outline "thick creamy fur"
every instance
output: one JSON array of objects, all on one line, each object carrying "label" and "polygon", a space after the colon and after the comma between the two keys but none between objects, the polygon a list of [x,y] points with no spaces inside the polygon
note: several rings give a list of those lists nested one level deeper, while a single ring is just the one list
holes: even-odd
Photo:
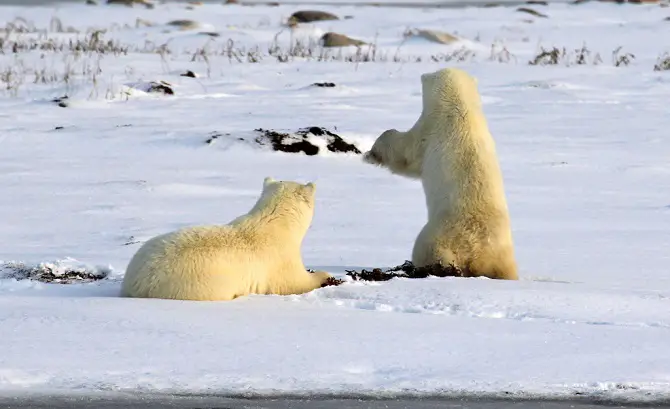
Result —
[{"label": "thick creamy fur", "polygon": [[127,297],[158,298],[188,300],[229,300],[250,294],[277,294],[281,295],[305,293],[320,287],[331,275],[324,272],[311,273],[306,270],[301,258],[301,243],[312,221],[314,207],[315,185],[311,183],[304,185],[295,182],[281,181],[265,178],[261,196],[248,214],[239,217],[227,225],[200,226],[186,228],[152,238],[142,245],[129,263],[123,282],[121,295]]},{"label": "thick creamy fur", "polygon": [[494,141],[490,133],[481,105],[476,79],[461,69],[448,68],[422,75],[423,110],[418,120],[410,130],[403,132],[392,129],[383,132],[364,156],[366,162],[385,167],[395,174],[421,179],[425,194],[429,220],[417,237],[412,256],[412,262],[419,267],[440,262],[444,265],[455,264],[470,276],[483,276],[502,279],[518,279],[507,204]]}]

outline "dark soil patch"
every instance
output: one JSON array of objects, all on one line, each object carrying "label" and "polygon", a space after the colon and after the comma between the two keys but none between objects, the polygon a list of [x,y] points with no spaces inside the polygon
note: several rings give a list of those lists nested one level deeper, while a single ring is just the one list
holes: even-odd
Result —
[{"label": "dark soil patch", "polygon": [[313,83],[312,86],[319,87],[331,88],[336,86],[334,83],[330,82],[316,82],[318,83]]},{"label": "dark soil patch", "polygon": [[22,263],[5,263],[0,265],[0,277],[19,280],[31,280],[50,283],[66,284],[88,282],[101,280],[107,277],[110,272],[108,269],[91,269],[84,267],[58,267],[51,264],[47,264],[43,263],[36,266],[29,266]]},{"label": "dark soil patch", "polygon": [[167,95],[174,95],[174,92],[170,83],[163,81],[158,82],[154,82],[152,81],[149,85],[149,86],[147,90],[148,93],[161,93]]},{"label": "dark soil patch", "polygon": [[333,277],[330,277],[323,283],[321,287],[336,286],[340,285],[340,284],[344,283],[344,280]]},{"label": "dark soil patch", "polygon": [[310,137],[319,137],[327,141],[326,148],[330,151],[336,153],[350,153],[361,154],[362,152],[354,145],[345,141],[342,137],[321,127],[310,127],[303,128],[292,134],[279,132],[272,130],[256,129],[260,134],[254,141],[261,145],[270,144],[275,151],[279,151],[291,153],[303,153],[309,156],[313,156],[319,154],[320,147],[309,141]]},{"label": "dark soil patch", "polygon": [[548,18],[548,16],[547,15],[537,11],[530,8],[524,7],[520,7],[516,9],[519,12],[523,12],[537,17],[544,18]]},{"label": "dark soil patch", "polygon": [[197,76],[193,71],[189,70],[188,70],[187,71],[181,74],[180,75],[180,76],[185,77],[196,78]]},{"label": "dark soil patch", "polygon": [[356,281],[387,281],[396,278],[409,278],[413,279],[426,278],[430,276],[439,277],[465,277],[466,273],[458,267],[452,265],[444,266],[440,264],[418,267],[414,266],[410,261],[405,261],[403,264],[386,270],[380,268],[376,268],[369,270],[364,269],[359,272],[352,270],[346,270],[346,275],[353,278]]},{"label": "dark soil patch", "polygon": [[68,102],[69,98],[67,95],[63,95],[65,96],[55,98],[51,101],[55,103],[60,107],[68,107]]},{"label": "dark soil patch", "polygon": [[[209,133],[209,137],[206,141],[207,144],[212,144],[219,138],[224,136],[224,134],[216,131]],[[231,135],[227,133],[225,136],[229,136]]]}]

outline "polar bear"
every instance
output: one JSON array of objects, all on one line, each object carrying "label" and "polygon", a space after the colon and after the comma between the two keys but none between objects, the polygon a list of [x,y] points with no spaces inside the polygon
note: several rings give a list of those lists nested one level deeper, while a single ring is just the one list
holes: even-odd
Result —
[{"label": "polar bear", "polygon": [[264,180],[261,195],[250,212],[235,219],[227,225],[198,226],[185,228],[152,238],[140,247],[129,263],[122,283],[121,296],[130,297],[209,301],[216,300],[230,300],[250,294],[273,294],[284,295],[305,293],[320,287],[331,277],[327,272],[306,272],[301,255],[301,244],[313,218],[316,187],[314,183],[301,184],[289,181],[277,181],[267,176]]},{"label": "polar bear", "polygon": [[413,127],[404,133],[393,128],[382,133],[362,158],[365,162],[384,167],[395,174],[421,179],[426,199],[428,220],[416,239],[412,254],[412,262],[417,266],[437,264],[457,266],[465,276],[481,276],[500,279],[518,279],[508,209],[494,141],[489,131],[477,87],[477,80],[466,72],[455,67],[421,75],[423,104],[421,115]]}]

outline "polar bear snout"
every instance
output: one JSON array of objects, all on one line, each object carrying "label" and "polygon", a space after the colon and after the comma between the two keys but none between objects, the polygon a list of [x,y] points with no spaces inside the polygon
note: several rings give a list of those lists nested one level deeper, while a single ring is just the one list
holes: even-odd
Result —
[{"label": "polar bear snout", "polygon": [[363,155],[363,161],[370,164],[377,165],[381,165],[382,163],[381,157],[378,153],[373,150],[370,150]]}]

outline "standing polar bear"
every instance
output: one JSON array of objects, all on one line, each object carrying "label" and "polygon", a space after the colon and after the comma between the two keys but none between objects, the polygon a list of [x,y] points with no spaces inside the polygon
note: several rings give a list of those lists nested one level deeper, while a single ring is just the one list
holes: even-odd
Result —
[{"label": "standing polar bear", "polygon": [[364,156],[366,162],[388,168],[393,173],[412,178],[420,178],[425,192],[429,220],[417,237],[412,254],[412,261],[417,267],[441,263],[445,266],[452,265],[458,268],[467,276],[481,276],[500,279],[518,279],[508,211],[501,172],[498,162],[494,143],[483,112],[476,79],[461,69],[449,68],[421,75],[423,102],[422,113],[413,127],[404,133],[393,129],[383,132]]},{"label": "standing polar bear", "polygon": [[122,285],[121,296],[130,297],[175,299],[184,300],[228,300],[251,294],[273,294],[284,295],[305,293],[320,287],[331,277],[328,273],[320,272],[311,273],[306,270],[301,257],[301,244],[313,218],[316,186],[312,183],[303,184],[287,181],[276,181],[269,177],[264,180],[262,194],[249,213],[237,218],[227,225],[189,227],[152,238],[141,246],[128,265]]}]

